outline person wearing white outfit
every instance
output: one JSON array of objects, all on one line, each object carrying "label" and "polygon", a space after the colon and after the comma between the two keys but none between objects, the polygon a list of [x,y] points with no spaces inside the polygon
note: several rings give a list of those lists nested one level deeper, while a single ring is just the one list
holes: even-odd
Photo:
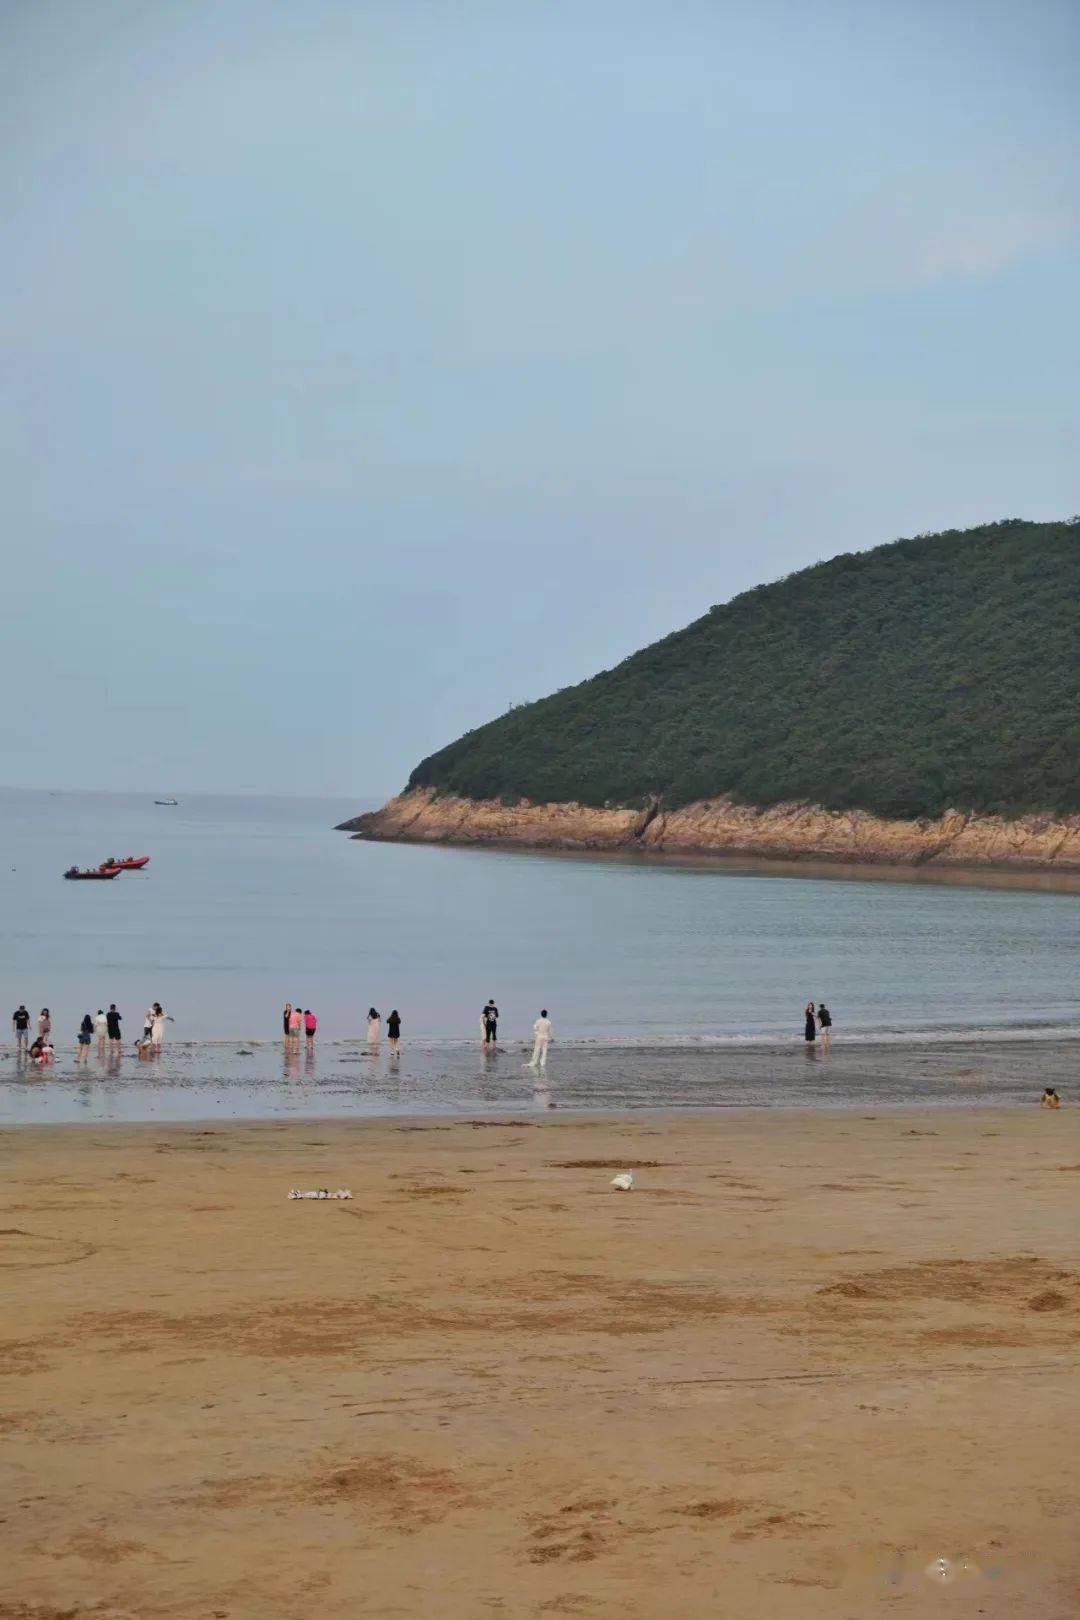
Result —
[{"label": "person wearing white outfit", "polygon": [[542,1009],[540,1017],[534,1022],[533,1030],[534,1036],[534,1046],[532,1056],[527,1066],[531,1068],[546,1068],[547,1055],[551,1037],[552,1025],[547,1013],[547,1009]]},{"label": "person wearing white outfit", "polygon": [[159,1052],[165,1039],[165,1024],[172,1019],[164,1011],[160,1003],[154,1003],[150,1010],[151,1018],[151,1032],[150,1037],[152,1049]]}]

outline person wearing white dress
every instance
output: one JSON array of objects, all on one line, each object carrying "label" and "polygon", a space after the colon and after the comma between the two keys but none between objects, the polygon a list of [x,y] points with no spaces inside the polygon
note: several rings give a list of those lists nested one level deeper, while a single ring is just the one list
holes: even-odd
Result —
[{"label": "person wearing white dress", "polygon": [[380,1037],[381,1017],[377,1010],[372,1007],[369,1011],[367,1022],[367,1040],[370,1045],[377,1045]]},{"label": "person wearing white dress", "polygon": [[533,1029],[534,1037],[534,1046],[532,1056],[527,1066],[531,1068],[545,1068],[546,1064],[552,1029],[552,1025],[547,1013],[547,1009],[542,1009],[540,1016],[534,1023]]},{"label": "person wearing white dress", "polygon": [[160,1051],[165,1037],[165,1025],[167,1021],[172,1021],[164,1011],[160,1003],[154,1002],[152,1009],[152,1015],[150,1039],[152,1048],[156,1051]]}]

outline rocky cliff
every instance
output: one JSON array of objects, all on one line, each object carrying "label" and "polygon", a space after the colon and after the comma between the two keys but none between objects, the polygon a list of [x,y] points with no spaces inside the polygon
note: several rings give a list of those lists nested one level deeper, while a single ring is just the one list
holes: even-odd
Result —
[{"label": "rocky cliff", "polygon": [[885,819],[861,810],[831,811],[812,804],[787,803],[760,809],[720,797],[667,810],[658,802],[650,810],[596,809],[569,802],[536,804],[524,799],[515,805],[443,795],[429,788],[407,791],[378,810],[342,823],[340,829],[366,840],[443,843],[562,850],[688,854],[983,869],[1042,871],[1080,874],[1080,816],[1034,814],[1014,819],[949,811],[934,820]]}]

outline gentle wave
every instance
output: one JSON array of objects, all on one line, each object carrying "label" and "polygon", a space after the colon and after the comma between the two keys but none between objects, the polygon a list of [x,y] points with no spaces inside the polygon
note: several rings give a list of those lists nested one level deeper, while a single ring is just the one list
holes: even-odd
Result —
[{"label": "gentle wave", "polygon": [[[1023,1043],[1080,1040],[1080,1026],[1018,1023],[1005,1026],[943,1025],[912,1029],[893,1027],[834,1031],[833,1048],[950,1044]],[[552,1042],[552,1052],[599,1051],[664,1052],[674,1050],[699,1051],[738,1049],[800,1049],[807,1045],[802,1034],[774,1033],[739,1033],[731,1034],[626,1035],[558,1038]],[[284,1048],[281,1039],[210,1038],[198,1040],[174,1039],[166,1043],[166,1052],[264,1052]],[[476,1038],[428,1036],[402,1039],[402,1049],[421,1053],[484,1051],[484,1046]],[[317,1040],[317,1051],[331,1050],[367,1056],[388,1050],[385,1039],[372,1046],[363,1036]],[[531,1038],[514,1036],[500,1042],[497,1050],[504,1053],[531,1049]],[[10,1043],[0,1046],[0,1052],[13,1055],[15,1047]],[[132,1051],[132,1043],[125,1042],[125,1055]],[[60,1042],[58,1050],[67,1050],[67,1043]]]}]

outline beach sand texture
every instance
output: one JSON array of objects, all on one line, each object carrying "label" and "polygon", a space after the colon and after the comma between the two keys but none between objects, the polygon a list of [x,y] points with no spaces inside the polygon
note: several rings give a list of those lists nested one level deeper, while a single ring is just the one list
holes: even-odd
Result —
[{"label": "beach sand texture", "polygon": [[[869,1614],[1070,1619],[1080,1612],[1076,1435],[1080,1293],[1075,1214],[1080,1185],[1080,1115],[1031,1109],[812,1114],[780,1112],[468,1122],[318,1122],[229,1126],[29,1128],[2,1133],[6,1172],[0,1255],[3,1288],[4,1478],[0,1620],[319,1617],[656,1616],[861,1620]],[[292,1186],[352,1188],[350,1203],[287,1202]],[[636,1171],[633,1193],[608,1188],[620,1169]],[[952,1561],[943,1584],[922,1573],[939,1556]]]}]

